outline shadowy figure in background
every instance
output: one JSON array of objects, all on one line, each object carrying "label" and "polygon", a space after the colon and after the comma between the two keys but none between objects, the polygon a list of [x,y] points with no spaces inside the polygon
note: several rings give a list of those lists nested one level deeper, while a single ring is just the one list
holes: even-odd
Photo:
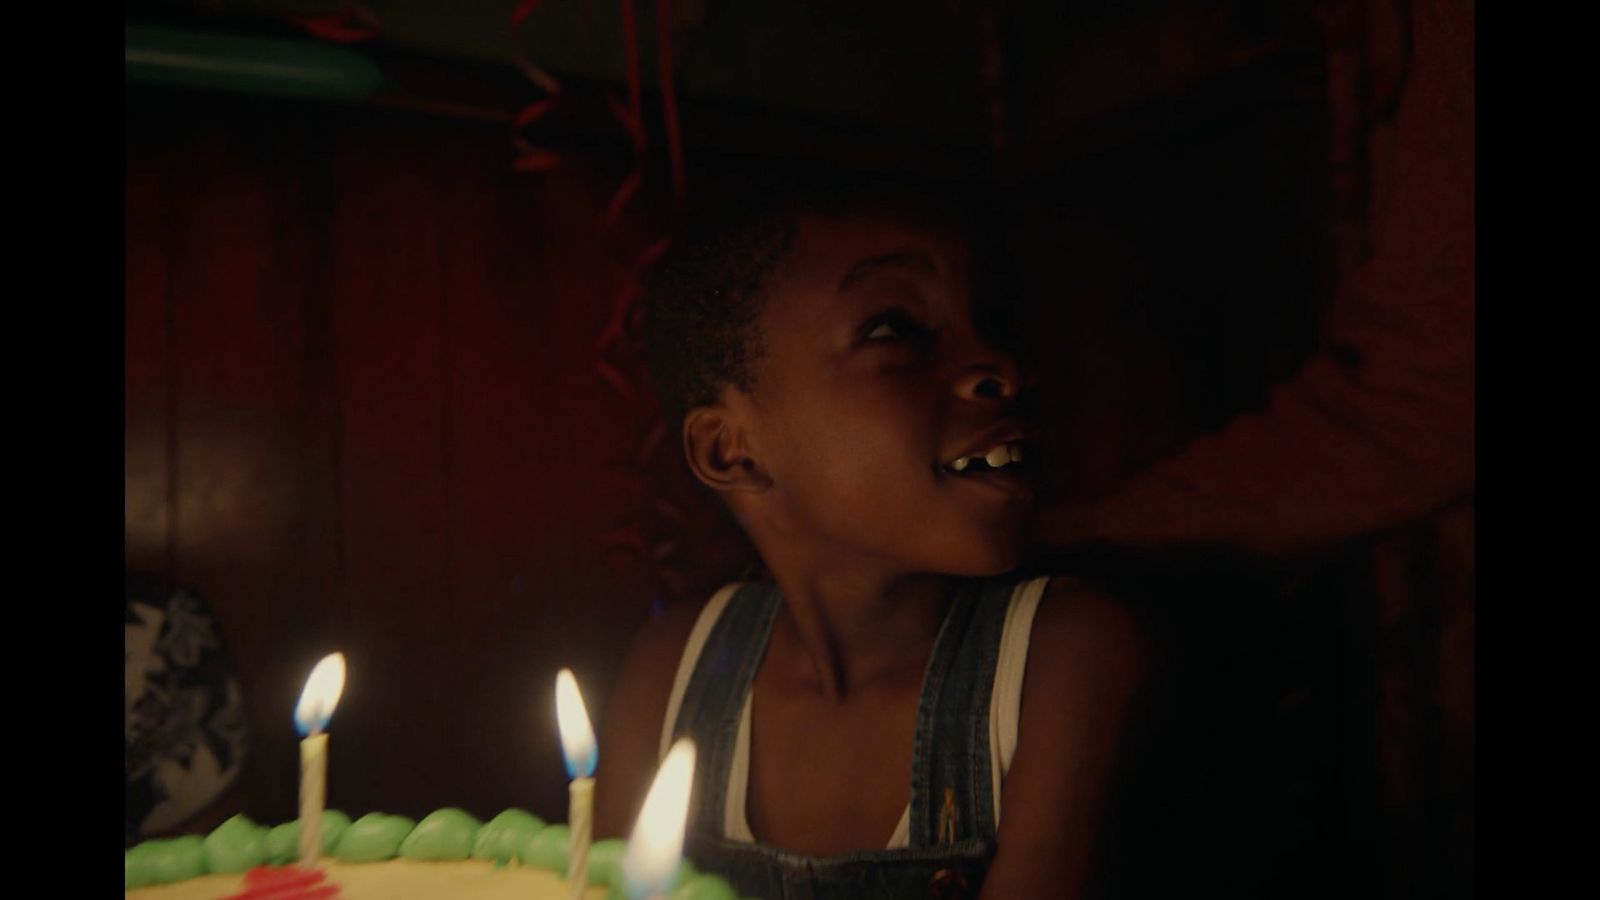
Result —
[{"label": "shadowy figure in background", "polygon": [[1342,281],[1320,330],[1319,346],[1294,377],[1275,391],[1266,409],[1240,416],[1094,501],[1044,509],[1038,538],[1055,548],[1094,543],[1136,547],[1217,546],[1272,557],[1311,555],[1433,512],[1452,501],[1471,497],[1474,487],[1474,84],[1472,4],[1421,0],[1411,5],[1410,50],[1387,67],[1401,81],[1392,120],[1373,129],[1370,257]]},{"label": "shadowy figure in background", "polygon": [[[1472,2],[1355,0],[1324,5],[1330,53],[1331,85],[1335,143],[1368,160],[1366,244],[1339,279],[1310,356],[1259,411],[1246,412],[1095,497],[1042,506],[1037,537],[1053,565],[1095,563],[1123,572],[1158,613],[1168,717],[1127,790],[1143,799],[1113,807],[1178,812],[1170,824],[1147,815],[1115,824],[1108,851],[1124,860],[1111,868],[1171,890],[1192,877],[1276,896],[1346,896],[1351,885],[1391,894],[1472,896],[1474,838],[1474,524],[1475,462],[1474,11]],[[1135,850],[1150,839],[1183,875],[1154,873]]]}]

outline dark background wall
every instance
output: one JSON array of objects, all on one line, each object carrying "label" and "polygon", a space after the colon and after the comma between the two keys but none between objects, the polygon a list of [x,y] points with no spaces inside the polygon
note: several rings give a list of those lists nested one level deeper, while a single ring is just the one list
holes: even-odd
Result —
[{"label": "dark background wall", "polygon": [[333,740],[334,801],[355,809],[391,809],[415,815],[452,803],[490,814],[513,800],[554,814],[563,795],[551,697],[555,670],[571,665],[595,701],[603,698],[618,655],[660,594],[638,550],[616,539],[654,502],[633,465],[644,408],[626,404],[594,369],[594,347],[642,234],[635,224],[604,229],[598,212],[611,183],[574,165],[557,178],[517,178],[504,163],[500,133],[479,127],[195,96],[129,97],[127,161],[126,406],[126,564],[196,588],[219,615],[245,691],[254,756],[243,786],[251,814],[276,821],[293,817],[296,755],[289,714],[311,663],[334,648],[347,653],[352,671]]}]

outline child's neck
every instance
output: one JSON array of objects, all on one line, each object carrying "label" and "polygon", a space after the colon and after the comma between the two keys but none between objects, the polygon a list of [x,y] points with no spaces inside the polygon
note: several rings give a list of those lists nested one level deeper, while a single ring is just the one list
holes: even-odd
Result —
[{"label": "child's neck", "polygon": [[785,681],[791,679],[830,702],[841,703],[879,679],[903,673],[909,667],[924,668],[945,613],[952,578],[942,575],[875,572],[866,567],[851,570],[837,565],[811,567],[769,560],[769,567],[785,597],[768,651],[768,662],[780,666]]}]

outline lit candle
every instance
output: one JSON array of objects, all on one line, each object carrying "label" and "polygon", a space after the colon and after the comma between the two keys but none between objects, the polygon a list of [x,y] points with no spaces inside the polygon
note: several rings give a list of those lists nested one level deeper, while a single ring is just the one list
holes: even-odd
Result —
[{"label": "lit candle", "polygon": [[665,897],[671,889],[680,864],[695,763],[695,746],[688,738],[681,738],[674,744],[661,764],[646,797],[624,853],[622,868],[625,887],[631,900]]},{"label": "lit candle", "polygon": [[303,737],[301,744],[301,775],[299,795],[300,838],[299,857],[301,865],[309,867],[316,863],[320,849],[320,826],[325,799],[326,767],[328,737],[324,732],[341,695],[345,679],[345,660],[342,653],[334,653],[323,658],[314,668],[307,680],[294,713],[296,728]]},{"label": "lit candle", "polygon": [[566,767],[570,778],[568,823],[570,836],[567,878],[570,898],[579,898],[587,886],[588,874],[588,858],[592,832],[593,775],[597,762],[597,747],[594,733],[574,675],[569,669],[561,669],[556,679],[556,700],[558,723]]}]

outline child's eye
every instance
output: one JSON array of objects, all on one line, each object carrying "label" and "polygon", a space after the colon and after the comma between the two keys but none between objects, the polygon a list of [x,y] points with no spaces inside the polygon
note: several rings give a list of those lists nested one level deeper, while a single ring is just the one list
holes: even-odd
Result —
[{"label": "child's eye", "polygon": [[874,317],[863,327],[862,340],[867,342],[880,341],[893,341],[922,336],[928,330],[904,311],[893,310]]}]

